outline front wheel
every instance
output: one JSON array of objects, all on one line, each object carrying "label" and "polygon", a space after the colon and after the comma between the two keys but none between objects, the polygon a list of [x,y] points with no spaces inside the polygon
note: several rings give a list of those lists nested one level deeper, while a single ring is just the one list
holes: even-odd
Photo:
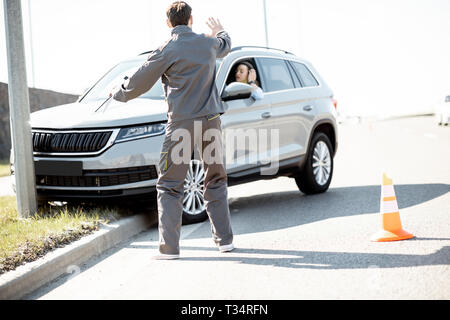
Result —
[{"label": "front wheel", "polygon": [[207,215],[204,197],[203,195],[204,191],[205,171],[204,171],[202,162],[198,160],[191,160],[185,181],[184,182],[183,207],[183,211],[182,220],[183,224],[189,224],[201,222],[207,219]]},{"label": "front wheel", "polygon": [[328,190],[330,184],[332,179],[333,169],[334,165],[332,151],[332,146],[328,136],[321,132],[319,132],[314,134],[313,138],[311,142],[311,146],[308,151],[306,162],[301,172],[295,178],[296,183],[301,192],[308,194],[313,194],[322,193]]}]

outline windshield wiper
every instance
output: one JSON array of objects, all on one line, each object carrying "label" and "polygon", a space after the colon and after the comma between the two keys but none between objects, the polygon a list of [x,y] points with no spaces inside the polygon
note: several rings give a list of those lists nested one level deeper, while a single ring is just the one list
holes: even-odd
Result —
[{"label": "windshield wiper", "polygon": [[[109,97],[101,104],[99,108],[94,111],[96,112],[100,109],[111,99],[112,99],[112,95],[111,97]],[[107,109],[103,110],[106,111],[106,110]]]}]

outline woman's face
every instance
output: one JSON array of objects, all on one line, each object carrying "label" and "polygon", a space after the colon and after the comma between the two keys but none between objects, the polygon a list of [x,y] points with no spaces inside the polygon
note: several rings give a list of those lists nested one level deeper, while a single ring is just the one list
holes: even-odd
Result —
[{"label": "woman's face", "polygon": [[247,83],[248,81],[248,77],[249,71],[247,66],[242,64],[240,65],[239,65],[236,71],[236,81],[239,82]]}]

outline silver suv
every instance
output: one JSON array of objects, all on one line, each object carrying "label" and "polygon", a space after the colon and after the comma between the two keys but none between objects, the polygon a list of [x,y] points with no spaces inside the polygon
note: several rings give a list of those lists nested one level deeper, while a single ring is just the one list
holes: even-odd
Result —
[{"label": "silver suv", "polygon": [[[330,184],[333,172],[333,159],[337,149],[336,102],[329,87],[310,63],[286,51],[260,47],[236,47],[223,59],[217,60],[217,87],[227,110],[221,117],[226,149],[226,163],[229,185],[256,180],[286,176],[294,178],[300,190],[306,194],[326,192]],[[124,61],[115,66],[74,103],[55,107],[32,113],[31,118],[38,201],[88,202],[101,200],[150,199],[154,196],[158,174],[157,169],[167,121],[167,108],[161,81],[142,96],[127,103],[113,102],[109,105],[102,106],[111,89],[133,73],[145,62],[148,52]],[[201,221],[207,217],[202,193],[204,174],[198,155],[194,153],[185,182],[183,223],[191,223]],[[263,98],[257,100],[251,97],[253,86],[235,82],[235,71],[239,63],[249,61],[256,69],[259,84],[264,92]],[[277,140],[270,143],[268,148],[255,148],[254,132],[264,132]],[[227,133],[233,133],[237,139],[245,143],[230,143]]]}]

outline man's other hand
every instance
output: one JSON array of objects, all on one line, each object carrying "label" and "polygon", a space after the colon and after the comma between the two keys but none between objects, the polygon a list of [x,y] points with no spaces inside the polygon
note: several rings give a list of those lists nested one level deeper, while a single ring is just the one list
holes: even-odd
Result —
[{"label": "man's other hand", "polygon": [[109,97],[113,97],[119,90],[120,92],[120,86],[116,86],[112,88],[110,94],[109,92]]},{"label": "man's other hand", "polygon": [[224,30],[223,26],[221,24],[219,19],[217,19],[217,20],[211,17],[206,22],[206,23],[211,30],[211,34],[207,35],[207,36],[211,37],[215,37],[218,33]]}]

